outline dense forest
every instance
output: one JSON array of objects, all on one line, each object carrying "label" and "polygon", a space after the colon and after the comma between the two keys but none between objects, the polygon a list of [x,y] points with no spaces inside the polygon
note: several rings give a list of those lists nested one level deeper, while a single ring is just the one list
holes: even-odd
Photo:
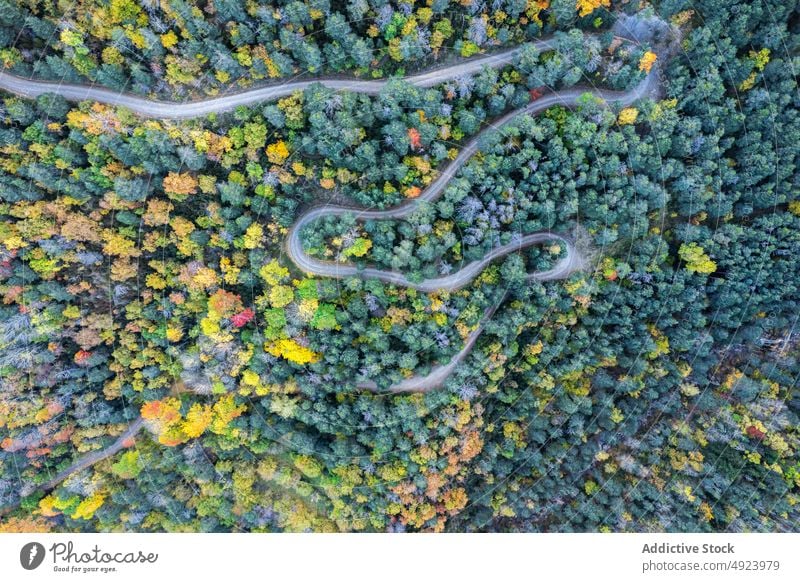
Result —
[{"label": "dense forest", "polygon": [[[156,0],[0,1],[0,55],[7,70],[21,76],[101,85],[150,97],[183,101],[265,83],[325,75],[393,79],[375,96],[312,85],[285,98],[187,120],[145,119],[122,107],[46,94],[33,99],[0,92],[0,531],[693,531],[790,531],[800,523],[800,335],[800,174],[800,98],[795,73],[800,63],[800,8],[795,0],[668,0],[653,2],[594,0],[374,0],[273,2]],[[337,278],[308,275],[286,257],[286,232],[306,209],[325,203],[384,209],[416,199],[476,135],[480,150],[459,169],[441,196],[402,220],[358,220],[355,214],[321,219],[301,232],[303,248],[311,257],[404,273],[412,282],[444,276],[523,236],[542,231],[564,234],[587,263],[564,280],[536,281],[526,275],[551,269],[569,252],[558,240],[530,247],[493,262],[464,288],[429,293],[360,276]],[[402,80],[403,75],[519,45],[512,63],[422,89]],[[473,348],[440,388],[395,394],[390,387],[450,361],[479,326],[484,328]],[[614,35],[614,22],[628,13],[668,23],[672,35],[643,43]],[[496,120],[547,95],[573,88],[588,89],[575,108],[557,105],[491,129]],[[630,92],[652,72],[661,82],[660,94],[621,108],[592,97],[591,87]],[[538,51],[530,43],[552,34],[554,49]]]},{"label": "dense forest", "polygon": [[138,93],[183,96],[214,94],[232,87],[247,87],[255,82],[331,72],[349,72],[366,79],[393,75],[523,42],[559,30],[602,28],[610,22],[609,0],[553,0],[461,0],[400,1],[390,0],[278,0],[269,4],[240,0],[189,2],[185,0],[79,0],[75,2],[39,2],[35,0],[1,0],[0,9],[0,54],[5,66],[16,72],[67,81],[90,80],[116,89],[127,88]]}]

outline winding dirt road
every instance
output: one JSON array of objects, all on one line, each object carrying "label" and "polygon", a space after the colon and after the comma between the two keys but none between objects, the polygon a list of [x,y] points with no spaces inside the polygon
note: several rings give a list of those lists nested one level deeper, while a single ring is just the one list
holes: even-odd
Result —
[{"label": "winding dirt road", "polygon": [[[452,178],[478,150],[480,140],[488,132],[497,130],[522,115],[535,115],[555,105],[574,107],[582,95],[590,93],[604,102],[624,107],[644,97],[654,95],[658,86],[656,68],[633,91],[621,92],[592,88],[573,88],[548,94],[522,108],[508,113],[466,143],[457,156],[419,197],[387,210],[368,210],[343,206],[322,206],[311,209],[298,218],[290,230],[285,245],[287,255],[302,271],[317,276],[337,278],[357,276],[428,292],[439,290],[457,290],[468,284],[491,262],[532,245],[557,240],[565,244],[567,251],[565,258],[549,271],[529,274],[529,279],[540,281],[562,279],[583,267],[584,260],[568,237],[550,232],[540,232],[528,234],[513,242],[494,249],[482,258],[447,276],[414,283],[401,273],[371,268],[360,269],[352,264],[331,262],[312,258],[304,251],[300,236],[303,229],[322,217],[352,214],[359,221],[404,219],[411,215],[422,201],[431,202],[439,198]],[[123,106],[144,117],[178,119],[193,118],[224,111],[240,106],[284,97],[318,83],[335,90],[344,90],[377,95],[387,86],[388,80],[365,81],[322,78],[262,87],[198,101],[176,102],[157,101],[92,85],[79,85],[31,80],[0,72],[0,88],[25,97],[34,97],[53,92],[71,101],[92,100],[115,106]],[[505,51],[407,77],[405,81],[417,87],[427,88],[458,77],[477,73],[485,67],[500,67],[513,63],[522,48],[517,47]],[[464,348],[446,365],[436,367],[427,376],[410,378],[393,386],[389,390],[401,392],[429,390],[440,386],[469,352],[483,328],[482,323],[475,332],[467,338]],[[620,17],[614,31],[617,37],[638,42],[643,41],[641,30],[644,20],[634,17]],[[557,48],[553,37],[536,41],[532,44],[541,52]],[[359,387],[376,390],[372,381],[361,381]]]},{"label": "winding dirt road", "polygon": [[[574,107],[582,95],[589,93],[606,103],[625,107],[644,97],[655,97],[659,86],[657,67],[632,91],[621,92],[592,88],[574,88],[549,94],[504,116],[465,144],[458,155],[419,197],[387,210],[370,210],[341,206],[322,206],[311,209],[300,216],[291,228],[286,240],[286,251],[290,259],[304,272],[317,276],[339,278],[354,276],[378,280],[427,292],[439,290],[457,290],[468,284],[491,262],[532,245],[558,240],[566,246],[566,256],[549,271],[529,273],[528,280],[561,280],[584,266],[584,259],[568,236],[549,232],[530,233],[509,244],[495,248],[478,261],[472,262],[450,275],[415,283],[410,281],[401,273],[370,268],[360,269],[350,264],[324,261],[310,257],[303,249],[300,234],[303,229],[322,217],[352,214],[358,220],[398,220],[410,216],[422,201],[432,202],[439,198],[452,178],[478,150],[479,141],[487,132],[495,131],[522,115],[535,115],[554,105]],[[192,118],[289,95],[318,82],[332,89],[360,92],[372,95],[379,94],[389,81],[317,79],[263,87],[204,100],[178,103],[157,101],[92,85],[78,85],[25,79],[0,71],[0,88],[25,97],[35,97],[48,93],[58,94],[70,101],[92,100],[115,106],[123,106],[144,117],[179,119]],[[427,391],[441,386],[470,352],[497,306],[486,311],[481,322],[467,338],[463,347],[447,364],[434,366],[428,375],[411,377],[389,387],[390,392],[408,392]],[[483,67],[500,67],[512,63],[520,51],[520,47],[405,78],[406,82],[424,89],[463,75],[477,74]],[[142,429],[144,419],[138,418],[109,447],[84,455],[39,488],[44,491],[52,489],[69,476],[117,453]],[[654,29],[667,25],[658,19],[620,16],[614,30],[618,36],[640,42],[649,41]],[[542,51],[556,48],[553,39],[544,39],[533,43]],[[378,391],[376,382],[361,379],[357,385],[363,389]],[[4,508],[0,515],[12,509]]]},{"label": "winding dirt road", "polygon": [[[562,242],[566,248],[566,256],[550,270],[528,274],[528,279],[542,281],[564,279],[585,266],[585,260],[568,236],[549,232],[538,232],[525,235],[513,242],[493,249],[483,257],[446,276],[414,283],[401,273],[368,267],[363,269],[351,264],[322,260],[311,257],[304,250],[301,238],[302,231],[319,219],[330,216],[352,215],[357,221],[378,220],[397,220],[409,217],[419,206],[420,202],[432,202],[438,199],[457,172],[477,153],[480,141],[487,132],[495,131],[523,115],[535,115],[555,105],[573,108],[582,96],[589,93],[606,103],[624,107],[648,96],[654,96],[658,88],[658,74],[655,67],[648,76],[631,91],[623,92],[590,88],[575,88],[549,94],[523,107],[507,114],[466,143],[458,155],[418,197],[387,210],[369,210],[352,207],[326,205],[313,208],[302,214],[290,228],[285,244],[286,254],[298,268],[311,275],[335,278],[356,276],[367,279],[377,279],[387,283],[427,292],[457,290],[467,285],[491,262],[534,245],[552,241]],[[428,375],[408,378],[389,387],[389,392],[414,392],[427,391],[440,387],[469,353],[480,335],[491,312],[468,337],[463,347],[447,364],[435,366]],[[361,380],[356,384],[361,389],[378,390],[377,385],[372,380]]]},{"label": "winding dirt road", "polygon": [[[609,104],[616,103],[622,108],[646,96],[652,95],[657,87],[657,76],[655,69],[632,91],[624,92],[587,88],[575,88],[549,94],[521,108],[508,113],[467,142],[454,160],[447,165],[441,173],[418,197],[386,210],[370,210],[354,207],[326,205],[313,208],[301,215],[290,228],[286,241],[286,251],[290,259],[304,272],[315,275],[336,278],[358,276],[416,289],[425,292],[460,289],[474,279],[487,264],[504,256],[532,245],[550,241],[562,241],[568,248],[568,257],[576,252],[570,240],[564,236],[548,232],[541,232],[525,235],[519,240],[494,249],[484,257],[447,276],[416,283],[410,281],[400,273],[369,268],[360,269],[350,264],[321,260],[308,256],[302,247],[301,231],[319,218],[331,216],[353,215],[357,221],[380,220],[397,220],[409,217],[419,206],[421,202],[432,202],[438,199],[457,172],[477,153],[480,141],[488,132],[495,131],[523,115],[535,115],[555,105],[574,107],[580,97],[588,93]],[[582,261],[567,258],[550,271],[532,274],[531,279],[550,280],[567,277]]]},{"label": "winding dirt road", "polygon": [[[459,289],[470,283],[489,263],[533,245],[558,240],[566,246],[566,256],[549,271],[528,274],[528,279],[541,281],[563,279],[584,266],[584,260],[567,235],[546,232],[530,233],[509,244],[495,248],[483,257],[444,277],[412,282],[402,273],[372,268],[361,269],[352,264],[323,261],[309,256],[304,250],[300,236],[303,229],[322,217],[352,215],[358,220],[399,220],[409,217],[423,201],[432,202],[439,198],[450,181],[478,150],[480,140],[487,132],[495,131],[522,115],[535,115],[555,105],[574,107],[582,95],[589,93],[606,103],[625,107],[642,98],[654,95],[658,87],[657,68],[650,73],[634,90],[622,92],[593,88],[573,88],[548,94],[522,108],[508,113],[467,142],[457,156],[425,190],[419,197],[387,210],[369,210],[343,206],[322,206],[311,209],[299,217],[289,231],[285,245],[287,255],[302,271],[315,276],[338,278],[357,276],[428,292]],[[335,90],[344,90],[377,95],[388,85],[388,80],[369,80],[322,78],[262,87],[198,101],[176,102],[158,101],[93,85],[80,85],[32,80],[0,72],[0,88],[25,97],[35,97],[48,93],[58,94],[70,101],[92,100],[115,106],[125,107],[142,116],[154,118],[186,119],[224,111],[240,106],[284,97],[318,83]],[[517,47],[505,51],[407,77],[405,81],[417,87],[426,88],[466,75],[474,74],[486,67],[498,68],[513,63],[522,49]],[[483,329],[483,321],[467,339],[463,348],[447,364],[434,367],[430,374],[420,377],[412,377],[390,387],[393,392],[425,391],[440,387],[471,349]],[[620,16],[613,30],[617,37],[637,42],[648,41],[654,27],[664,24],[657,20]],[[557,44],[552,37],[532,43],[540,51],[554,50]],[[358,383],[360,388],[376,390],[375,382],[364,380]]]},{"label": "winding dirt road", "polygon": [[[397,220],[409,217],[418,207],[421,202],[432,202],[439,198],[453,177],[478,151],[480,141],[486,133],[497,130],[522,115],[535,115],[553,106],[574,107],[582,96],[589,93],[608,105],[626,107],[643,98],[657,96],[660,87],[658,65],[632,90],[623,92],[594,88],[573,88],[548,94],[522,108],[509,112],[467,142],[454,160],[445,167],[440,175],[418,197],[387,210],[375,210],[341,206],[326,205],[310,209],[299,217],[290,229],[285,244],[286,253],[298,268],[309,274],[334,278],[357,276],[428,292],[440,290],[455,291],[470,283],[489,263],[533,245],[553,241],[563,242],[566,247],[566,256],[548,271],[529,273],[527,279],[542,281],[564,279],[585,266],[585,259],[567,235],[548,232],[530,233],[511,243],[495,248],[483,257],[444,277],[413,282],[401,273],[373,268],[359,268],[351,264],[321,260],[309,256],[303,248],[301,237],[302,230],[322,217],[352,215],[357,221],[378,220]],[[389,392],[422,392],[441,387],[457,367],[470,352],[497,306],[488,309],[475,330],[469,334],[462,349],[446,364],[434,366],[429,374],[407,378],[389,387]],[[616,37],[638,42],[648,42],[657,34],[670,29],[666,23],[655,17],[646,18],[620,15],[614,26]],[[465,73],[462,67],[439,69],[410,79],[419,86],[429,86]],[[357,381],[358,388],[377,391],[378,385],[368,378]],[[553,48],[552,38],[536,43],[541,49]],[[513,58],[520,49],[514,49],[496,58]]]}]

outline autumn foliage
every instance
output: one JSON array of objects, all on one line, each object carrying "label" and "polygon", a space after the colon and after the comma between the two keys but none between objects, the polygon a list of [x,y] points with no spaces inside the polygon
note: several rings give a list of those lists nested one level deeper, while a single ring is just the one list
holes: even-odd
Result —
[{"label": "autumn foliage", "polygon": [[180,200],[197,192],[198,182],[190,173],[177,173],[171,172],[163,179],[163,187],[168,196],[173,199]]}]

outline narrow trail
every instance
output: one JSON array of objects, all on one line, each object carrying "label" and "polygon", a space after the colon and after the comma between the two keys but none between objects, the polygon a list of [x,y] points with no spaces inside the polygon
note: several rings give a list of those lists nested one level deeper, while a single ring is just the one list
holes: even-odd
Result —
[{"label": "narrow trail", "polygon": [[[60,471],[46,482],[40,486],[27,489],[22,486],[19,497],[26,497],[36,492],[45,493],[49,492],[74,473],[90,467],[96,463],[112,456],[121,450],[130,446],[133,440],[144,426],[144,419],[138,416],[112,444],[105,448],[90,452],[80,457],[66,468]],[[10,513],[19,505],[19,501],[14,504],[0,508],[0,518]]]},{"label": "narrow trail", "polygon": [[128,427],[111,445],[106,448],[88,453],[77,460],[71,465],[58,473],[43,485],[38,488],[42,491],[48,491],[52,489],[73,473],[88,467],[115,454],[119,451],[130,446],[129,443],[143,427],[144,419],[140,417],[131,423]]},{"label": "narrow trail", "polygon": [[[563,279],[584,267],[585,260],[568,235],[549,232],[530,233],[513,242],[493,249],[481,259],[468,264],[451,275],[414,283],[401,273],[371,268],[361,269],[351,264],[326,261],[312,258],[304,251],[300,235],[303,229],[322,217],[352,215],[359,221],[401,219],[411,215],[423,201],[432,202],[439,198],[453,177],[477,152],[481,138],[489,132],[495,131],[523,115],[535,115],[553,106],[575,107],[582,95],[590,93],[608,105],[624,107],[646,97],[656,97],[659,87],[657,65],[640,84],[630,91],[622,92],[593,88],[573,88],[548,94],[522,108],[510,112],[467,142],[457,156],[425,190],[419,197],[386,210],[373,210],[342,206],[322,206],[310,209],[299,217],[290,229],[285,244],[286,253],[300,270],[316,276],[339,278],[356,276],[429,292],[440,290],[457,290],[470,283],[489,263],[533,245],[553,241],[562,242],[566,248],[566,256],[550,270],[528,274],[527,279],[542,281]],[[70,101],[92,100],[110,105],[125,107],[146,118],[187,119],[224,111],[240,106],[284,97],[318,83],[333,89],[378,95],[389,81],[370,81],[323,78],[263,87],[199,101],[177,102],[157,101],[92,85],[77,85],[26,79],[0,71],[0,88],[21,96],[32,98],[49,93],[58,94]],[[466,358],[501,301],[486,311],[480,323],[468,336],[462,349],[446,364],[434,366],[429,374],[408,378],[389,387],[387,391],[395,393],[428,391],[442,386],[461,362]],[[498,68],[512,63],[522,48],[518,47],[506,51],[404,78],[406,82],[421,88],[431,87],[448,80],[479,72],[484,66]],[[37,489],[48,492],[73,473],[86,468],[117,453],[142,429],[144,422],[140,416],[108,448],[86,454]],[[618,37],[638,42],[649,41],[657,28],[668,26],[656,18],[645,19],[621,15],[613,30]],[[552,37],[532,43],[540,50],[551,50],[556,47]],[[378,385],[373,380],[359,380],[357,387],[378,392]],[[0,509],[0,516],[14,508]]]}]

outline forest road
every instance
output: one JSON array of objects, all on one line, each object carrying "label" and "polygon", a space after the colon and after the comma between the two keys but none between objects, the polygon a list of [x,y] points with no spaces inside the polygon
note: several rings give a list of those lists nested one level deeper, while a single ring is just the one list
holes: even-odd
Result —
[{"label": "forest road", "polygon": [[[320,77],[263,86],[204,99],[180,101],[160,101],[91,84],[78,84],[55,81],[45,81],[22,77],[0,70],[0,89],[28,98],[35,98],[45,94],[57,94],[69,101],[76,102],[90,100],[114,106],[122,106],[144,117],[166,119],[188,119],[231,110],[237,107],[286,97],[297,91],[301,91],[315,84],[320,84],[334,90],[348,91],[377,95],[394,79],[368,80]],[[436,68],[400,79],[419,88],[429,88],[449,80],[478,73],[485,67],[498,68],[514,63],[523,47],[515,47],[500,52],[472,58],[456,64]],[[613,31],[618,38],[639,42],[649,41],[654,24],[663,25],[660,20],[620,15]],[[554,37],[546,37],[529,43],[541,51],[555,50],[558,46]]]},{"label": "forest road", "polygon": [[[55,474],[55,475],[43,484],[29,490],[23,490],[20,492],[22,497],[30,495],[36,491],[47,492],[53,489],[61,482],[74,473],[89,467],[100,461],[112,456],[121,450],[132,445],[132,440],[144,426],[144,419],[138,416],[117,438],[112,444],[105,448],[90,452],[80,457],[71,465]],[[4,508],[4,510],[0,510],[0,516],[6,511],[11,508]]]},{"label": "forest road", "polygon": [[[509,112],[480,132],[464,145],[457,156],[419,196],[386,210],[379,210],[330,205],[311,208],[297,219],[290,229],[285,242],[286,255],[303,271],[312,275],[335,278],[356,276],[429,292],[442,290],[453,291],[468,285],[490,262],[533,245],[552,241],[564,243],[567,255],[550,270],[528,274],[528,280],[546,281],[564,279],[585,267],[586,259],[568,236],[551,232],[537,232],[526,234],[507,244],[494,248],[481,259],[468,264],[457,271],[446,276],[414,282],[401,273],[373,268],[359,268],[352,264],[320,260],[309,256],[302,247],[301,231],[321,217],[352,215],[357,221],[403,219],[411,215],[422,202],[432,202],[438,199],[457,172],[478,152],[481,140],[489,132],[495,131],[523,115],[535,115],[557,105],[572,108],[579,104],[582,97],[589,94],[606,104],[622,108],[646,97],[656,98],[660,90],[659,66],[655,66],[637,86],[629,91],[617,91],[587,87],[576,87],[548,94],[519,109]],[[497,306],[487,309],[477,327],[468,335],[462,348],[448,363],[434,366],[428,374],[407,378],[388,387],[388,392],[395,393],[428,391],[441,387],[472,349]],[[613,31],[617,37],[640,42],[649,42],[655,37],[671,30],[670,26],[659,18],[619,15]],[[423,79],[426,84],[431,78],[437,83],[448,79],[455,72],[466,74],[467,70],[455,66],[408,79]],[[356,383],[360,389],[379,391],[378,385],[370,379],[362,379]],[[541,41],[540,47],[553,48],[552,39]],[[513,50],[506,54],[513,55]]]},{"label": "forest road", "polygon": [[[530,246],[547,242],[560,242],[566,246],[566,255],[550,270],[528,274],[528,279],[542,281],[564,279],[585,266],[586,260],[568,236],[547,231],[526,234],[507,244],[494,248],[483,257],[446,276],[414,282],[401,273],[369,267],[361,268],[351,264],[317,259],[308,255],[303,248],[301,232],[315,221],[325,217],[351,215],[358,221],[402,219],[409,217],[419,206],[421,202],[435,202],[444,192],[446,187],[459,170],[479,151],[479,143],[488,132],[496,131],[522,115],[535,115],[555,105],[571,108],[577,105],[583,96],[589,94],[607,104],[625,108],[641,98],[655,95],[659,86],[656,68],[632,90],[623,92],[592,88],[574,88],[549,94],[505,115],[483,130],[465,144],[457,156],[419,196],[386,210],[362,209],[354,207],[328,205],[312,208],[300,216],[291,227],[285,242],[285,251],[292,262],[303,271],[312,275],[335,278],[356,277],[380,280],[387,283],[415,289],[424,292],[455,291],[469,284],[488,264],[512,253],[519,252]],[[447,364],[435,366],[425,376],[414,376],[388,387],[389,392],[410,392],[427,391],[440,387],[472,349],[491,313],[487,313],[479,325],[467,338],[463,347]],[[361,389],[379,390],[372,380],[364,380],[357,383]]]},{"label": "forest road", "polygon": [[[317,83],[338,91],[350,91],[377,96],[393,79],[367,80],[321,77],[264,86],[201,100],[173,101],[160,101],[89,84],[77,84],[27,79],[0,70],[0,88],[23,97],[34,98],[47,93],[57,94],[69,101],[91,100],[114,106],[123,106],[144,117],[167,119],[188,119],[231,110],[237,107],[286,97],[297,91],[302,91]],[[404,81],[421,88],[430,88],[445,81],[478,73],[485,67],[498,68],[512,64],[522,48],[517,47],[415,75],[403,77]],[[556,43],[551,37],[532,42],[541,51],[552,50]]]},{"label": "forest road", "polygon": [[[621,92],[592,88],[573,88],[548,94],[520,109],[510,112],[486,128],[465,144],[458,155],[426,189],[419,197],[386,210],[371,210],[340,206],[323,206],[311,209],[299,217],[291,228],[286,241],[286,253],[300,269],[313,275],[337,278],[356,276],[378,279],[389,283],[427,291],[460,289],[473,280],[488,263],[532,245],[550,241],[559,241],[566,245],[567,255],[548,271],[530,273],[527,279],[540,281],[563,279],[584,267],[584,259],[569,237],[551,232],[539,232],[527,234],[508,244],[495,248],[480,259],[447,276],[415,283],[399,273],[370,268],[360,269],[353,265],[323,261],[308,256],[303,250],[300,236],[301,230],[319,218],[352,214],[359,220],[403,219],[413,213],[421,201],[433,201],[439,198],[450,181],[464,164],[478,151],[481,138],[488,132],[497,130],[521,115],[534,115],[556,105],[573,108],[587,92],[607,104],[625,107],[642,98],[656,96],[659,89],[658,67],[654,67],[645,79],[631,91]],[[318,82],[332,89],[379,94],[389,81],[372,81],[329,79],[322,78],[263,87],[199,101],[179,102],[156,101],[100,87],[25,79],[0,71],[0,88],[24,97],[33,98],[49,93],[58,94],[70,101],[92,100],[115,106],[123,106],[144,117],[172,119],[192,118],[232,109],[238,106],[284,97]],[[481,321],[468,336],[463,347],[447,364],[434,366],[429,374],[405,379],[389,387],[389,393],[428,391],[441,386],[470,352],[497,306],[493,306],[486,311]],[[407,82],[422,88],[434,86],[444,81],[479,72],[484,66],[500,67],[511,63],[522,48],[518,47],[405,78]],[[145,424],[140,416],[107,448],[86,454],[37,489],[48,492],[74,472],[87,468],[129,446],[129,442]],[[669,26],[658,18],[619,15],[613,31],[618,37],[644,43]],[[534,42],[540,51],[555,48],[553,38]],[[361,389],[377,391],[378,385],[369,379],[357,382]],[[0,510],[0,517],[13,508],[9,507]]]},{"label": "forest road", "polygon": [[[469,283],[491,262],[532,245],[558,240],[566,246],[566,256],[552,270],[529,274],[528,278],[541,281],[563,279],[584,266],[584,259],[567,236],[549,232],[530,233],[491,251],[480,260],[470,263],[448,276],[416,282],[397,272],[324,261],[308,256],[303,249],[300,234],[304,227],[323,217],[353,214],[359,221],[372,220],[402,219],[412,214],[422,201],[431,202],[439,198],[450,181],[464,164],[478,151],[480,141],[488,132],[497,130],[521,115],[535,115],[553,106],[574,107],[587,92],[605,103],[625,107],[644,97],[655,95],[659,87],[657,67],[633,90],[623,92],[587,87],[555,91],[503,116],[466,143],[457,156],[425,190],[419,197],[387,210],[375,210],[338,206],[323,206],[311,209],[298,218],[291,228],[286,241],[286,254],[304,272],[318,276],[337,278],[357,276],[428,292],[460,289]],[[367,80],[331,78],[317,78],[261,87],[197,101],[173,102],[159,101],[97,86],[32,80],[0,71],[0,88],[30,98],[53,92],[70,101],[92,100],[115,106],[123,106],[144,117],[172,119],[187,119],[230,110],[236,107],[281,98],[318,83],[332,89],[378,95],[391,80]],[[474,74],[486,67],[498,68],[513,63],[523,48],[516,47],[507,50],[406,77],[404,81],[421,88],[427,88],[458,77]],[[467,339],[463,348],[448,364],[434,367],[429,375],[409,378],[388,388],[392,392],[424,391],[439,387],[470,351],[483,327],[483,322]],[[612,32],[619,38],[640,42],[650,41],[666,24],[658,19],[619,15]],[[558,46],[552,36],[531,43],[540,51],[553,50]],[[366,380],[358,384],[362,389],[378,390],[374,382]]]}]

